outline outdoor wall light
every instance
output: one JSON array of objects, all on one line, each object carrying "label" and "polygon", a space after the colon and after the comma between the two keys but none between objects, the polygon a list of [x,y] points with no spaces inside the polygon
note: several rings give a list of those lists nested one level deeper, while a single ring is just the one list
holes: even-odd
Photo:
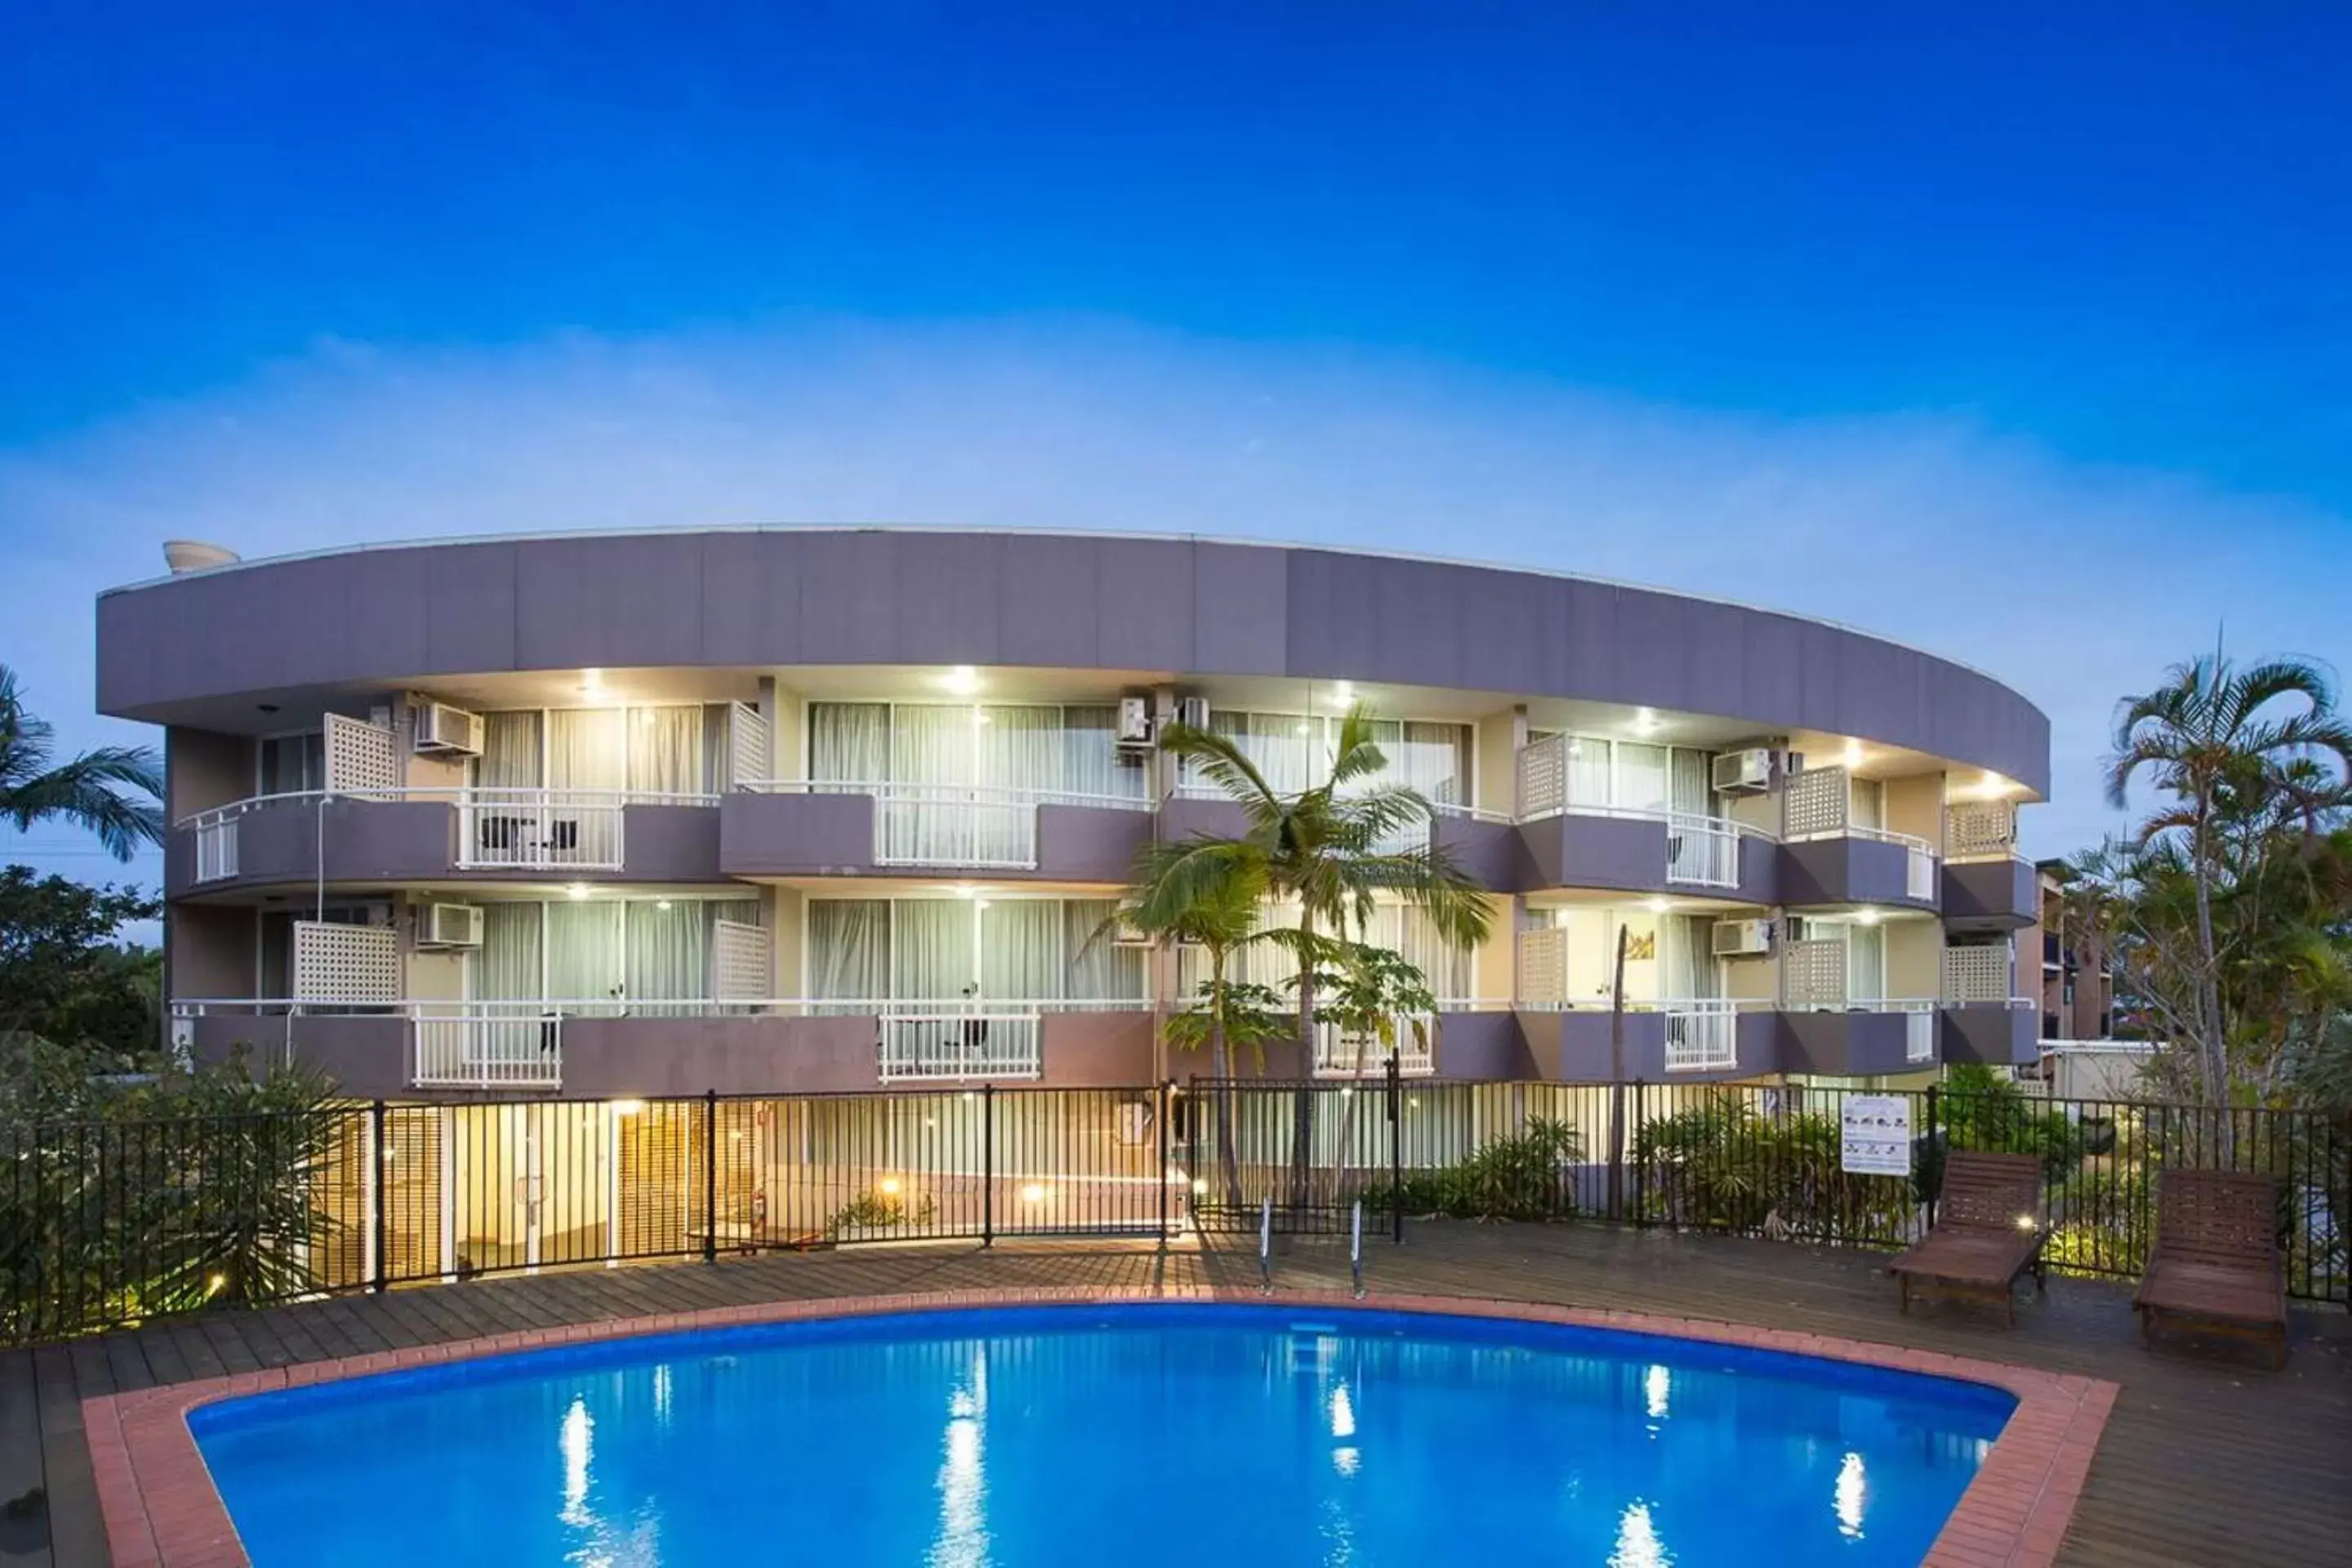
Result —
[{"label": "outdoor wall light", "polygon": [[632,1117],[643,1111],[645,1108],[645,1101],[637,1099],[621,1099],[609,1102],[609,1108],[614,1114],[624,1117]]},{"label": "outdoor wall light", "polygon": [[1192,1194],[1197,1196],[1205,1196],[1209,1191],[1209,1183],[1204,1179],[1196,1178],[1191,1183]]},{"label": "outdoor wall light", "polygon": [[1020,1195],[1023,1202],[1033,1205],[1041,1202],[1045,1195],[1045,1189],[1042,1184],[1034,1182],[1024,1184],[1020,1190]]},{"label": "outdoor wall light", "polygon": [[898,1196],[902,1192],[902,1182],[895,1176],[886,1176],[878,1184],[879,1189],[886,1196]]}]

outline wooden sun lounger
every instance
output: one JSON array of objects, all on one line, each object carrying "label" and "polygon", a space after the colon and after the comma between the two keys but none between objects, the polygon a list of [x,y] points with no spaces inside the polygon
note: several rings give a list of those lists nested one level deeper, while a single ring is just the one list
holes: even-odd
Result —
[{"label": "wooden sun lounger", "polygon": [[2271,1177],[2263,1174],[2168,1167],[2158,1172],[2157,1238],[2148,1267],[2135,1300],[2144,1344],[2166,1321],[2269,1342],[2276,1367],[2285,1363],[2287,1320],[2282,1265],[2277,1245],[2277,1186]]},{"label": "wooden sun lounger", "polygon": [[1937,1216],[1929,1237],[1895,1259],[1890,1268],[1901,1285],[1901,1310],[1906,1312],[1914,1292],[1969,1297],[1999,1302],[2010,1325],[2014,1323],[2013,1288],[2018,1278],[2031,1268],[2039,1292],[2045,1287],[2041,1255],[2043,1235],[2039,1223],[2041,1172],[2038,1159],[2032,1154],[1954,1151],[1946,1155]]}]

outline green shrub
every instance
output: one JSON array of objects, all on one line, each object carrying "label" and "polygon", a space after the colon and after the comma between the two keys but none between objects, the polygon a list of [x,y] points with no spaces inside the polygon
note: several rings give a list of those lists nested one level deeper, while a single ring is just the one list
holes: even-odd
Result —
[{"label": "green shrub", "polygon": [[1582,1159],[1581,1135],[1567,1121],[1534,1117],[1523,1133],[1489,1140],[1460,1163],[1433,1171],[1408,1173],[1398,1184],[1377,1184],[1364,1194],[1367,1207],[1381,1208],[1395,1204],[1413,1215],[1490,1220],[1537,1220],[1570,1217],[1575,1209],[1572,1173]]}]

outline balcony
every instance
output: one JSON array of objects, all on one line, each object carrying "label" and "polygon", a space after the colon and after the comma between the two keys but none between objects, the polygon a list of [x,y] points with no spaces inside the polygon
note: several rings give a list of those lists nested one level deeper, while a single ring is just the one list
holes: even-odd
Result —
[{"label": "balcony", "polygon": [[[1385,1078],[1391,1050],[1375,1035],[1350,1033],[1333,1021],[1318,1021],[1313,1037],[1312,1074],[1318,1078]],[[1438,1021],[1433,1014],[1401,1015],[1391,1021],[1396,1062],[1401,1076],[1425,1077],[1434,1074]]]},{"label": "balcony", "polygon": [[1575,886],[1654,892],[1675,890],[1758,903],[1771,901],[1769,836],[1724,819],[1653,805],[1617,805],[1582,798],[1577,793],[1578,766],[1569,748],[1570,738],[1556,734],[1520,749],[1516,761],[1516,816],[1523,848],[1521,888]]},{"label": "balcony", "polygon": [[1941,1008],[1940,1042],[1944,1060],[1948,1063],[2012,1066],[2030,1065],[2038,1060],[2036,1008],[2031,998],[2011,998],[1997,1002],[1957,1001],[1948,998]]},{"label": "balcony", "polygon": [[591,872],[601,879],[675,882],[713,881],[719,878],[718,797],[629,792],[457,788],[288,794],[250,798],[194,815],[174,826],[167,845],[166,882],[173,895],[315,881],[412,882],[566,879]]},{"label": "balcony", "polygon": [[1778,1070],[1775,1015],[1769,1003],[1704,999],[1629,1002],[1622,1019],[1622,1038],[1612,1049],[1611,1012],[1605,1003],[1568,1007],[1522,1006],[1517,1017],[1539,1077],[1570,1082],[1645,1081],[1711,1081],[1756,1076]]},{"label": "balcony", "polygon": [[203,1060],[223,1060],[241,1044],[264,1059],[296,1059],[324,1072],[353,1098],[387,1099],[541,1091],[580,1098],[647,1097],[704,1093],[824,1093],[919,1082],[1034,1082],[1054,1087],[1121,1086],[1150,1081],[1156,1074],[1154,1014],[1143,1001],[966,1002],[938,1003],[758,1001],[449,1003],[419,1001],[363,1004],[241,1000],[174,1001],[171,1009],[173,1041]]},{"label": "balcony", "polygon": [[1782,1071],[1834,1076],[1883,1076],[1927,1070],[1937,1063],[1939,1006],[1933,999],[1858,999],[1837,1009],[1784,1010],[1780,1018]]},{"label": "balcony", "polygon": [[1937,859],[1932,846],[1923,839],[1883,830],[1846,827],[1829,834],[1786,841],[1781,845],[1778,882],[1779,902],[1793,907],[1849,904],[1937,909],[1939,896]]},{"label": "balcony", "polygon": [[1122,882],[1152,831],[1151,803],[1144,799],[1037,790],[765,781],[729,794],[720,803],[719,865],[729,876],[854,875],[961,872],[1008,879],[1092,882]]}]

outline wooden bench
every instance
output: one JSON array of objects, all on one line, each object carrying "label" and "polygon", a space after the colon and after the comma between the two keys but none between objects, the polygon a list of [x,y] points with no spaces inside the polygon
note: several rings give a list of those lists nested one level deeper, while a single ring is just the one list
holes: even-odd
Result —
[{"label": "wooden bench", "polygon": [[2039,1223],[2041,1174],[2038,1157],[2029,1154],[1953,1150],[1945,1156],[1937,1217],[1927,1237],[1895,1258],[1889,1268],[1900,1283],[1902,1310],[1906,1312],[1915,1290],[1997,1301],[2010,1324],[2014,1322],[2013,1291],[2016,1279],[2030,1268],[2035,1275],[2038,1294],[2045,1286],[2041,1253],[2044,1235]]},{"label": "wooden bench", "polygon": [[2287,1321],[2282,1263],[2277,1245],[2277,1184],[2267,1174],[2169,1167],[2158,1172],[2157,1237],[2146,1274],[2135,1299],[2144,1344],[2167,1322],[2253,1339],[2272,1345],[2274,1365],[2284,1365]]}]

